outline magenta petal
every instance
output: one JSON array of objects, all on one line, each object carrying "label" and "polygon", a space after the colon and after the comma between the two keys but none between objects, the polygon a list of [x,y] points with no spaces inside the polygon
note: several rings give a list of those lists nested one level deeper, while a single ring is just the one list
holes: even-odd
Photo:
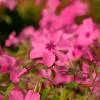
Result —
[{"label": "magenta petal", "polygon": [[29,90],[25,98],[25,100],[40,100],[40,96],[39,93],[34,92],[31,90]]},{"label": "magenta petal", "polygon": [[47,0],[48,2],[48,6],[50,10],[54,12],[59,4],[61,2],[58,0]]},{"label": "magenta petal", "polygon": [[24,96],[22,92],[16,89],[12,90],[9,96],[9,100],[24,100]]},{"label": "magenta petal", "polygon": [[[60,39],[60,41],[55,45],[57,45],[56,48],[58,50],[68,50],[70,48],[71,44],[69,40],[64,39]],[[68,36],[67,35],[67,37],[68,37]],[[71,42],[72,42],[72,41],[71,40]]]},{"label": "magenta petal", "polygon": [[11,71],[10,76],[10,80],[15,83],[18,83],[20,79],[21,78],[17,77],[18,73],[14,71]]},{"label": "magenta petal", "polygon": [[3,100],[3,97],[0,93],[0,100]]},{"label": "magenta petal", "polygon": [[61,52],[57,51],[55,51],[55,53],[58,58],[61,62],[66,63],[67,61],[67,56]]},{"label": "magenta petal", "polygon": [[50,41],[53,41],[55,45],[56,44],[59,42],[61,37],[63,33],[62,31],[57,31],[59,32],[51,33],[50,36]]},{"label": "magenta petal", "polygon": [[65,63],[59,60],[58,61],[57,60],[55,64],[58,66],[64,66],[65,64]]},{"label": "magenta petal", "polygon": [[32,49],[30,53],[30,58],[35,59],[35,58],[39,58],[43,56],[43,51],[45,51],[41,48],[42,49]]},{"label": "magenta petal", "polygon": [[43,62],[45,65],[49,67],[53,65],[55,61],[55,56],[51,51],[45,50],[43,57]]},{"label": "magenta petal", "polygon": [[31,100],[40,100],[40,94],[35,92],[32,97]]},{"label": "magenta petal", "polygon": [[83,63],[82,69],[83,71],[83,73],[89,73],[89,65],[87,63]]},{"label": "magenta petal", "polygon": [[31,90],[29,90],[25,98],[25,100],[31,100],[32,94],[33,96],[33,91]]}]

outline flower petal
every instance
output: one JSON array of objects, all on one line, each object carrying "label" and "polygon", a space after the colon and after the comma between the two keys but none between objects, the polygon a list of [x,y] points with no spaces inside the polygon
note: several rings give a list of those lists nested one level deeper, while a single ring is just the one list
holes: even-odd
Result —
[{"label": "flower petal", "polygon": [[34,92],[31,90],[29,90],[25,98],[25,100],[40,100],[40,96],[39,93]]},{"label": "flower petal", "polygon": [[40,100],[40,94],[36,92],[32,95],[32,96],[31,100]]},{"label": "flower petal", "polygon": [[24,100],[24,96],[22,92],[18,90],[14,89],[15,90],[12,90],[9,96],[9,100]]},{"label": "flower petal", "polygon": [[32,90],[29,90],[25,98],[25,100],[31,100],[31,98],[33,94]]},{"label": "flower petal", "polygon": [[51,51],[45,50],[43,57],[43,62],[45,65],[49,67],[53,65],[55,61],[55,56]]},{"label": "flower petal", "polygon": [[67,61],[67,59],[66,54],[65,56],[62,52],[56,51],[55,52],[55,53],[58,58],[61,62],[66,63]]},{"label": "flower petal", "polygon": [[43,53],[44,49],[40,48],[42,49],[32,49],[30,53],[30,58],[35,59],[35,58],[39,58],[43,56]]},{"label": "flower petal", "polygon": [[59,42],[59,41],[63,33],[62,31],[57,31],[59,32],[51,33],[49,38],[51,42],[52,41],[53,41],[55,45],[56,44]]}]

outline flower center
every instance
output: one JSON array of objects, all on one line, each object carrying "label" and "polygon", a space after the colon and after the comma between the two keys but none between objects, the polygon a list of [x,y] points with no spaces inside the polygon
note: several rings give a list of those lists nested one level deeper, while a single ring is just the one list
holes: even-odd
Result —
[{"label": "flower center", "polygon": [[90,38],[90,33],[88,31],[86,34],[87,39],[89,36]]},{"label": "flower center", "polygon": [[9,72],[13,70],[10,65],[9,67],[8,65],[7,69]]},{"label": "flower center", "polygon": [[46,49],[50,50],[55,49],[55,45],[51,42],[46,44]]}]

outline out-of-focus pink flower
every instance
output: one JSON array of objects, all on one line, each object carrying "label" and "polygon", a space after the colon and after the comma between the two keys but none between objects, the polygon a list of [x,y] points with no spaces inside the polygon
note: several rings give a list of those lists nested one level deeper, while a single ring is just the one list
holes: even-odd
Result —
[{"label": "out-of-focus pink flower", "polygon": [[[60,1],[58,0],[52,0],[54,1],[50,0],[48,2],[48,4],[51,9],[51,10],[48,8],[44,9],[42,15],[43,13],[43,16],[41,20],[40,21],[40,25],[42,28],[46,28],[49,29],[49,33],[51,30],[53,31],[60,28],[64,27],[68,27],[69,25],[71,26],[74,22],[75,24],[75,19],[77,16],[81,16],[85,15],[88,10],[88,6],[87,3],[84,3],[80,1],[76,1],[70,5],[63,9],[59,15],[58,17],[54,12],[55,11],[57,6],[59,5]],[[55,5],[53,9],[52,5],[52,1],[54,6]]]},{"label": "out-of-focus pink flower", "polygon": [[38,92],[34,92],[31,90],[29,90],[25,98],[25,100],[40,100],[40,94]]},{"label": "out-of-focus pink flower", "polygon": [[5,4],[7,8],[8,7],[10,10],[14,10],[17,4],[17,1],[15,0],[6,0]]},{"label": "out-of-focus pink flower", "polygon": [[55,12],[55,11],[57,7],[60,3],[60,1],[58,0],[47,0],[47,2],[48,8],[50,12]]},{"label": "out-of-focus pink flower", "polygon": [[20,72],[20,68],[15,66],[13,67],[15,67],[10,73],[10,80],[14,83],[18,83],[20,81],[20,77],[17,77]]},{"label": "out-of-focus pink flower", "polygon": [[3,97],[0,93],[0,100],[3,100]]},{"label": "out-of-focus pink flower", "polygon": [[10,80],[13,82],[18,82],[19,80],[20,79],[16,77],[20,71],[20,69],[18,65],[17,67],[17,62],[15,58],[11,56],[4,52],[1,54],[0,55],[0,72],[3,73],[9,73],[10,75]]},{"label": "out-of-focus pink flower", "polygon": [[31,90],[28,91],[26,95],[26,97],[21,90],[17,89],[13,89],[10,94],[9,96],[9,100],[40,100],[40,94],[38,92],[34,92]]},{"label": "out-of-focus pink flower", "polygon": [[21,70],[17,67],[17,69],[12,71],[10,74],[10,80],[15,83],[18,83],[19,82],[21,77],[29,71],[25,68]]},{"label": "out-of-focus pink flower", "polygon": [[79,59],[83,54],[83,50],[79,50],[78,48],[70,48],[67,54],[66,54],[68,61],[75,60]]},{"label": "out-of-focus pink flower", "polygon": [[56,66],[58,67],[54,67],[55,75],[54,79],[53,80],[54,84],[58,85],[56,84],[68,83],[72,82],[74,78],[73,77],[72,75],[68,75],[67,71],[68,69],[66,67],[62,66]]},{"label": "out-of-focus pink flower", "polygon": [[[42,28],[49,29],[49,31],[55,29],[55,27],[59,28],[62,24],[61,22],[60,24],[56,26],[56,22],[57,24],[59,22],[60,18],[59,20],[59,16],[55,15],[56,14],[47,10],[49,9],[44,9],[42,13],[42,17],[43,16],[41,20],[40,21],[40,25]],[[58,21],[58,22],[57,22],[57,21]]]},{"label": "out-of-focus pink flower", "polygon": [[[59,20],[61,20],[64,25],[68,25],[73,24],[75,19],[77,16],[81,16],[85,15],[88,10],[88,6],[87,3],[84,3],[80,1],[76,1],[70,5],[64,9],[63,9],[61,13],[60,18]],[[58,21],[58,22],[59,22],[59,21]]]},{"label": "out-of-focus pink flower", "polygon": [[78,77],[77,79],[76,77],[76,81],[79,83],[84,84],[91,84],[93,80],[92,81],[89,77],[90,68],[89,70],[89,65],[87,63],[83,63],[82,68],[82,72]]},{"label": "out-of-focus pink flower", "polygon": [[91,88],[92,92],[96,94],[98,96],[100,96],[100,75],[97,75],[94,82],[93,81],[93,86]]},{"label": "out-of-focus pink flower", "polygon": [[11,72],[14,67],[16,63],[16,59],[14,57],[10,56],[5,53],[1,55],[0,56],[0,71],[4,73],[9,72]]},{"label": "out-of-focus pink flower", "polygon": [[17,4],[17,1],[15,0],[0,0],[0,4],[1,3],[6,7],[11,10],[14,10]]},{"label": "out-of-focus pink flower", "polygon": [[35,0],[35,2],[38,6],[39,5],[41,4],[41,0]]},{"label": "out-of-focus pink flower", "polygon": [[5,43],[6,47],[9,47],[13,45],[15,46],[18,45],[19,41],[17,37],[16,36],[16,32],[14,30],[10,35],[8,39],[7,39]]},{"label": "out-of-focus pink flower", "polygon": [[9,95],[9,100],[24,100],[24,95],[21,91],[17,89],[13,89]]},{"label": "out-of-focus pink flower", "polygon": [[54,79],[54,84],[57,84],[55,85],[65,83],[69,83],[73,81],[73,76],[72,75],[68,75],[64,76],[59,74],[60,73],[57,73]]},{"label": "out-of-focus pink flower", "polygon": [[31,40],[32,37],[33,39],[33,36],[35,33],[34,27],[30,26],[28,26],[24,28],[21,32],[18,38],[19,38],[20,41]]},{"label": "out-of-focus pink flower", "polygon": [[95,40],[99,37],[100,37],[99,34],[100,36],[100,31],[97,29],[96,28],[91,18],[88,18],[83,21],[83,24],[79,25],[79,27],[78,27],[76,32],[77,36],[76,40],[77,42],[77,44],[84,46],[88,46],[92,44],[94,41]]},{"label": "out-of-focus pink flower", "polygon": [[50,79],[51,77],[51,70],[50,69],[46,70],[42,69],[39,73],[39,74],[41,77]]},{"label": "out-of-focus pink flower", "polygon": [[83,73],[88,74],[89,74],[90,69],[89,71],[89,65],[87,63],[83,63],[82,69]]}]

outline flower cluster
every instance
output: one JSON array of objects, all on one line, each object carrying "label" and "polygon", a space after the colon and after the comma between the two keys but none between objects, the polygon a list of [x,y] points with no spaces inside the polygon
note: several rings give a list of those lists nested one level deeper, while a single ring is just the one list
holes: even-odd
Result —
[{"label": "flower cluster", "polygon": [[[10,34],[8,38],[5,42],[5,48],[0,47],[0,73],[2,73],[2,75],[6,74],[10,76],[9,80],[10,80],[12,88],[8,95],[9,100],[40,100],[41,97],[42,99],[42,100],[48,100],[42,98],[46,98],[44,97],[43,96],[42,91],[48,92],[49,90],[47,91],[45,90],[47,87],[54,88],[60,87],[60,89],[66,85],[67,84],[75,83],[79,86],[83,86],[87,89],[89,89],[89,92],[94,94],[99,97],[100,95],[100,51],[99,53],[100,47],[99,45],[100,41],[100,30],[99,25],[95,23],[91,17],[88,17],[82,20],[80,24],[76,23],[76,18],[79,16],[85,16],[89,10],[89,5],[85,2],[83,2],[79,0],[70,1],[70,5],[62,9],[58,15],[56,12],[57,8],[59,8],[60,4],[60,0],[47,0],[46,6],[43,10],[41,20],[40,20],[38,29],[36,29],[32,26],[28,26],[23,29],[18,36],[16,36],[16,32],[14,31]],[[10,51],[11,47],[13,49],[20,49],[16,52],[18,53],[12,54]],[[0,95],[0,100],[3,100],[3,98],[6,98],[2,92]],[[5,87],[7,87],[7,83],[2,83],[0,86]],[[40,3],[40,2],[41,1],[37,0],[36,1]],[[51,100],[55,100],[57,99],[49,99]],[[63,100],[67,100],[65,99],[60,99]]]},{"label": "flower cluster", "polygon": [[3,5],[10,10],[14,10],[17,4],[17,0],[0,0],[0,5]]}]

